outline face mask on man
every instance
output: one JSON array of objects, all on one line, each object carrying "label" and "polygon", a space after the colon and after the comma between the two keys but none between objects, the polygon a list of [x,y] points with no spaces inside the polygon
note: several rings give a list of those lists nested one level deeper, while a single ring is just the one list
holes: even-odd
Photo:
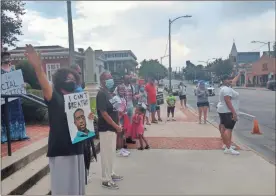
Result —
[{"label": "face mask on man", "polygon": [[111,89],[113,88],[114,84],[114,80],[112,79],[107,79],[105,82],[105,84],[106,88],[110,90]]},{"label": "face mask on man", "polygon": [[77,87],[75,82],[71,81],[67,82],[64,82],[62,86],[62,90],[63,89],[68,92],[74,92],[75,91]]},{"label": "face mask on man", "polygon": [[144,93],[143,92],[146,90],[144,88],[140,88],[140,92]]}]

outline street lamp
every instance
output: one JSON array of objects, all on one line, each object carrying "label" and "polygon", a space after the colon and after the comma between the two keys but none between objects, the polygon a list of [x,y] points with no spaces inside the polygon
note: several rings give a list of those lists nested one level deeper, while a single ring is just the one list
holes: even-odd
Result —
[{"label": "street lamp", "polygon": [[171,24],[175,21],[181,18],[189,18],[193,16],[190,15],[183,15],[185,16],[180,16],[174,19],[173,20],[169,19],[169,87],[170,91],[172,89],[171,86],[171,74],[172,72],[171,68],[172,70],[171,65]]},{"label": "street lamp", "polygon": [[160,58],[160,64],[162,64],[162,59],[169,56],[170,55],[166,55],[161,57]]},{"label": "street lamp", "polygon": [[269,57],[272,55],[269,53],[271,53],[270,48],[270,42],[266,42],[256,41],[251,41],[251,43],[256,43],[267,44],[268,45]]}]

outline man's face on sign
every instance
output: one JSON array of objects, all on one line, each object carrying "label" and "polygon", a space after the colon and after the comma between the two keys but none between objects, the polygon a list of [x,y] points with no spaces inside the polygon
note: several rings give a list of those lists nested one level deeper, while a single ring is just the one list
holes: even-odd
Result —
[{"label": "man's face on sign", "polygon": [[77,110],[79,111],[75,112],[74,117],[74,122],[76,126],[78,129],[78,131],[80,131],[84,132],[86,129],[86,121],[85,117],[84,112],[83,110]]}]

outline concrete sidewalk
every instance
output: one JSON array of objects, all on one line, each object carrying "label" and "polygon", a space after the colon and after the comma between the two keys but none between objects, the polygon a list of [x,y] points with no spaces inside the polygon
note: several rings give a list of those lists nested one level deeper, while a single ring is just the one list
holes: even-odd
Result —
[{"label": "concrete sidewalk", "polygon": [[[222,144],[218,130],[210,124],[198,124],[196,121],[197,117],[187,110],[181,110],[176,107],[176,122],[162,122],[158,124],[153,124],[147,127],[148,129],[145,134],[151,147],[151,150],[138,151],[135,146],[130,146],[131,156],[126,158],[120,157],[116,157],[116,172],[124,176],[124,180],[118,183],[120,190],[109,190],[101,187],[101,174],[100,157],[98,162],[91,164],[90,179],[86,191],[86,195],[148,195],[152,194],[157,195],[188,195],[192,194],[213,195],[275,195],[275,166],[267,162],[253,152],[241,149],[239,156],[228,155],[224,154],[221,148]],[[165,120],[165,106],[161,106],[163,120]]]}]

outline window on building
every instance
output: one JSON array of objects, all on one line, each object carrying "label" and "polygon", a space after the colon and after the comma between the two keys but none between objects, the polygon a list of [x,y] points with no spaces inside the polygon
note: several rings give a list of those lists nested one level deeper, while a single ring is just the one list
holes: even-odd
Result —
[{"label": "window on building", "polygon": [[264,63],[262,66],[262,71],[267,71],[268,70],[267,63]]},{"label": "window on building", "polygon": [[52,78],[53,74],[57,71],[56,70],[60,68],[60,63],[53,63],[49,64],[46,64],[46,69],[47,79],[51,82],[52,82]]}]

